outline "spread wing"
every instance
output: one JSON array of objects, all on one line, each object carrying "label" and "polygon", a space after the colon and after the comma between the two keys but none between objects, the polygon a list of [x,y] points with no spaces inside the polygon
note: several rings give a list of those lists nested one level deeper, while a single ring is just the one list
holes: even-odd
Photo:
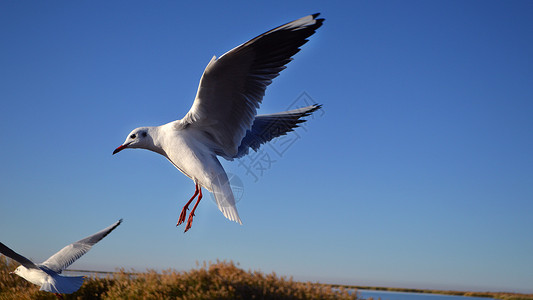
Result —
[{"label": "spread wing", "polygon": [[214,56],[207,66],[202,76],[194,103],[184,118],[176,123],[177,128],[185,128],[189,126],[195,126],[206,132],[220,149],[226,157],[235,157],[242,140],[252,125],[266,88],[280,73],[292,59],[291,57],[300,51],[300,47],[307,42],[307,38],[313,34],[322,24],[325,19],[317,19],[319,14],[313,14],[278,27],[267,32],[229,51],[217,59]]},{"label": "spread wing", "polygon": [[16,261],[25,267],[29,269],[33,268],[38,269],[38,268],[33,262],[19,254],[14,251],[2,243],[0,241],[0,253]]},{"label": "spread wing", "polygon": [[315,105],[317,104],[306,107],[278,113],[262,115],[257,115],[250,130],[248,130],[239,147],[235,158],[238,158],[248,154],[250,148],[257,152],[261,145],[279,136],[285,135],[293,130],[306,120],[301,118],[309,116],[315,111],[321,108],[321,105]]},{"label": "spread wing", "polygon": [[90,250],[92,246],[101,240],[122,223],[122,219],[112,225],[94,234],[76,242],[69,245],[65,247],[42,263],[42,265],[58,273],[60,273],[66,268],[79,258]]}]

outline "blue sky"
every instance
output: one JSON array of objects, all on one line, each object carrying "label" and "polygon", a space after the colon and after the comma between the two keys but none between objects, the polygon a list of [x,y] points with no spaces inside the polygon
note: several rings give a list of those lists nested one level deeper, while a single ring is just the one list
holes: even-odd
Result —
[{"label": "blue sky", "polygon": [[[533,292],[533,63],[533,1],[353,1],[342,4],[314,1],[284,2],[181,3],[176,1],[1,1],[0,6],[0,100],[2,104],[0,162],[0,240],[26,256],[41,261],[68,244],[124,218],[124,223],[71,268],[112,270],[118,267],[186,270],[203,261],[232,260],[244,268],[272,272],[300,280],[367,285]],[[192,229],[184,235],[182,227],[174,227],[182,207],[194,191],[194,183],[159,155],[143,150],[128,150],[112,157],[111,153],[135,126],[158,125],[183,117],[192,104],[200,76],[210,59],[272,28],[316,11],[327,21],[268,89],[260,113],[272,113],[310,101],[324,104],[323,110],[281,146],[281,141],[261,149],[274,161],[255,179],[243,166],[252,166],[249,159],[222,164],[243,183],[244,193],[237,206],[244,226],[225,220],[209,196],[200,203]]]}]

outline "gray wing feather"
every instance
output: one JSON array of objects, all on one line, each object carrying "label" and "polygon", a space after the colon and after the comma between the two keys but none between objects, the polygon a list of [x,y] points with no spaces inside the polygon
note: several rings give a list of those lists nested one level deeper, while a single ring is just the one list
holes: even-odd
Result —
[{"label": "gray wing feather", "polygon": [[232,158],[239,158],[247,154],[248,154],[250,148],[257,152],[261,145],[277,137],[284,135],[298,127],[300,123],[307,121],[301,118],[308,116],[315,111],[321,108],[321,105],[315,105],[289,111],[272,114],[260,115],[256,116],[251,129],[247,131],[238,149],[237,154]]},{"label": "gray wing feather", "polygon": [[213,57],[202,75],[195,100],[190,110],[183,119],[177,123],[177,128],[185,128],[189,126],[199,127],[209,135],[227,157],[234,157],[237,153],[242,140],[253,124],[257,109],[265,93],[266,88],[280,73],[292,59],[293,55],[300,51],[300,47],[307,42],[307,38],[313,34],[322,24],[325,19],[317,19],[318,14],[313,14],[283,25],[269,31],[229,51],[217,59]]},{"label": "gray wing feather", "polygon": [[33,268],[38,269],[38,268],[33,262],[19,254],[14,251],[2,243],[0,241],[0,253],[16,261],[25,267],[29,269]]},{"label": "gray wing feather", "polygon": [[65,247],[41,264],[47,268],[55,272],[60,273],[66,268],[79,258],[90,250],[92,246],[101,240],[122,223],[122,218],[119,221],[108,227],[94,234],[76,242],[69,245]]}]

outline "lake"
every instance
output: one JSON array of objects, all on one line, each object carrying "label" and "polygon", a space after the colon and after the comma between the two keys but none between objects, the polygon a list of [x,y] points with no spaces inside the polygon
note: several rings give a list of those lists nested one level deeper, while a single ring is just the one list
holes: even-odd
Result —
[{"label": "lake", "polygon": [[431,294],[417,293],[395,292],[382,291],[366,290],[358,290],[358,294],[360,298],[364,299],[368,299],[372,297],[373,300],[381,299],[382,300],[490,300],[494,298],[476,297],[457,296],[449,295]]}]

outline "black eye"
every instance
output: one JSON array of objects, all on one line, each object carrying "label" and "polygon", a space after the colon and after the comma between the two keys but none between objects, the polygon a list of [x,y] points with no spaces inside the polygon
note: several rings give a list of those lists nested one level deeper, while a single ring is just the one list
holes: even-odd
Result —
[{"label": "black eye", "polygon": [[141,133],[142,137],[146,137],[147,136],[147,132],[143,132]]},{"label": "black eye", "polygon": [[131,139],[135,139],[136,138],[136,134],[131,134],[130,137]]}]

